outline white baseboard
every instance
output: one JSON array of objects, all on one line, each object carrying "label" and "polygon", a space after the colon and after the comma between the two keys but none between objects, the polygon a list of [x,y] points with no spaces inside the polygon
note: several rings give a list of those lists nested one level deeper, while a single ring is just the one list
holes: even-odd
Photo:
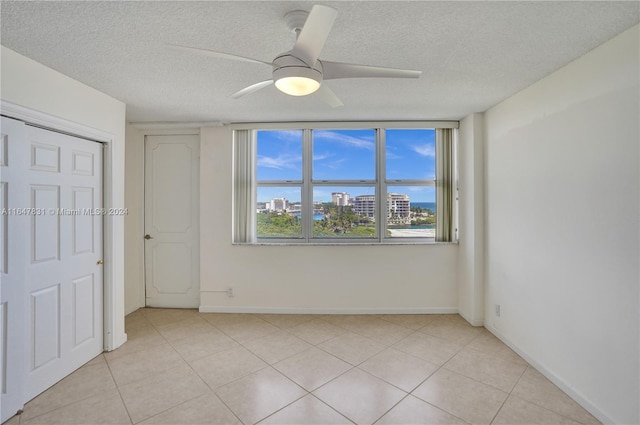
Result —
[{"label": "white baseboard", "polygon": [[462,311],[458,311],[458,314],[462,317],[469,323],[473,326],[476,327],[483,327],[484,325],[484,320],[479,319],[475,319],[475,320],[470,318],[464,313]]},{"label": "white baseboard", "polygon": [[232,306],[200,306],[198,310],[202,313],[252,313],[275,314],[372,314],[457,314],[459,310],[455,307],[438,307],[416,308],[301,308],[279,307],[254,307],[250,306],[238,307]]},{"label": "white baseboard", "polygon": [[141,308],[143,308],[143,306],[131,306],[133,307],[129,307],[126,311],[125,309],[125,316],[126,316],[136,311]]},{"label": "white baseboard", "polygon": [[485,328],[488,330],[543,375],[580,405],[597,419],[604,424],[612,424],[617,423],[609,417],[590,401],[581,394],[577,392],[568,384],[543,365],[538,362],[518,347],[513,344],[494,328],[485,324]]}]

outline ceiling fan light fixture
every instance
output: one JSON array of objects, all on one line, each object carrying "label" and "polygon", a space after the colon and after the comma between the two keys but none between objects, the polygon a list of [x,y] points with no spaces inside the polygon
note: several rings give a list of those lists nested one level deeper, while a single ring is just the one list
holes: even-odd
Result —
[{"label": "ceiling fan light fixture", "polygon": [[321,73],[314,69],[306,67],[294,66],[289,66],[274,70],[273,75],[273,80],[277,88],[284,93],[293,96],[303,96],[308,95],[318,90],[320,86],[322,78]]},{"label": "ceiling fan light fixture", "polygon": [[[214,57],[267,65],[272,67],[272,78],[253,84],[234,93],[231,97],[236,99],[274,84],[277,89],[288,95],[295,96],[306,96],[319,90],[324,79],[365,78],[420,78],[420,71],[337,62],[323,61],[319,58],[337,15],[337,9],[323,5],[314,5],[309,12],[297,10],[287,13],[284,18],[288,28],[296,33],[296,41],[292,49],[276,56],[271,63],[260,60],[228,53],[176,45],[167,45],[172,48]],[[342,102],[326,85],[319,92],[320,98],[332,107],[344,106]]]},{"label": "ceiling fan light fixture", "polygon": [[294,96],[303,96],[308,95],[318,90],[320,86],[319,82],[310,78],[293,76],[291,77],[283,77],[275,82],[276,87],[281,91],[286,94]]}]

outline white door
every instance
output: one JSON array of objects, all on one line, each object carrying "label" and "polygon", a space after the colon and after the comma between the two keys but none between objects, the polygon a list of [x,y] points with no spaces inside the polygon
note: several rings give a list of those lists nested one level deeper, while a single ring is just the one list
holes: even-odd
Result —
[{"label": "white door", "polygon": [[146,305],[152,307],[195,308],[199,305],[199,136],[193,135],[173,136],[147,136],[145,140],[145,273]]},{"label": "white door", "polygon": [[[8,136],[8,159],[7,204],[8,234],[3,234],[9,254],[7,267],[10,275],[15,271],[23,274],[20,289],[8,303],[9,308],[14,301],[18,310],[22,310],[22,319],[16,322],[10,319],[5,326],[9,339],[17,327],[21,335],[6,345],[8,371],[15,367],[24,370],[23,381],[22,402],[28,401],[103,351],[102,217],[102,144],[30,126],[26,126],[25,138]],[[20,360],[14,364],[10,352],[18,349]],[[5,283],[3,278],[3,302]]]},{"label": "white door", "polygon": [[27,128],[22,122],[3,117],[1,122],[0,143],[0,207],[2,211],[0,218],[0,294],[1,298],[0,309],[0,326],[1,340],[0,356],[1,390],[1,409],[0,422],[4,422],[24,406],[24,384],[25,374],[24,347],[26,347],[25,330],[26,306],[24,289],[25,269],[22,265],[26,248],[26,240],[22,235],[20,227],[27,218],[17,215],[9,215],[10,210],[25,205],[26,196],[19,189],[19,176],[14,173],[15,164],[25,160],[15,156],[24,153],[16,149],[9,151],[9,147],[27,140],[26,134]]}]

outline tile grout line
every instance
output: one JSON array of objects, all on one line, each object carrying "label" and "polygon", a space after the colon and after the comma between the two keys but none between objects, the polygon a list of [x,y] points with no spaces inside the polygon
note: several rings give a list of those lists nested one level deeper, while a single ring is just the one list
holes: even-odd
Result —
[{"label": "tile grout line", "polygon": [[[530,368],[537,371],[533,366],[527,363],[527,366],[521,375],[509,394],[509,397],[514,397],[531,404],[537,407],[572,421],[583,425],[587,425],[585,423],[578,420],[572,417],[570,417],[564,414],[541,405],[531,400],[526,399],[522,397],[512,394],[518,384],[528,369]],[[584,410],[590,414],[586,409]]]},{"label": "tile grout line", "polygon": [[[357,369],[362,372],[394,387],[405,393],[405,396],[403,397],[388,410],[375,420],[374,423],[380,420],[380,418],[386,414],[410,394],[396,386],[382,379],[371,374],[365,370],[359,368],[358,366],[365,362],[370,358],[380,353],[375,354],[357,365],[353,365],[326,351],[320,347],[318,345],[336,338],[342,335],[337,335],[337,336],[322,342],[314,346],[320,350],[350,365],[351,368],[342,373],[316,388],[312,391],[316,391],[334,381],[354,369]],[[326,405],[346,418],[351,422],[356,423],[355,421],[341,413],[323,400],[311,392],[312,395]],[[381,352],[391,347],[384,344],[386,348],[379,352]],[[355,334],[367,338],[369,338],[365,336],[352,331]],[[416,332],[412,332],[405,337],[406,338]],[[347,331],[351,331],[348,328]]]},{"label": "tile grout line", "polygon": [[120,398],[122,404],[129,418],[131,424],[133,425],[134,423],[128,408],[121,393],[120,388],[116,381],[108,361],[107,360],[105,356],[105,362],[107,365],[108,369],[117,391]]},{"label": "tile grout line", "polygon": [[527,367],[525,367],[523,371],[520,375],[511,389],[507,395],[507,396],[499,408],[490,422],[490,424],[494,424],[493,423],[496,419],[506,403],[512,395],[513,391],[524,375],[527,370],[530,366],[527,362]]},{"label": "tile grout line", "polygon": [[254,424],[257,424],[262,421],[288,407],[310,394],[310,392],[291,379],[275,368],[270,365],[269,367],[286,379],[304,391],[306,393],[301,396],[288,403],[284,406],[264,417],[255,422]]},{"label": "tile grout line", "polygon": [[[371,358],[390,348],[396,349],[396,344],[417,333],[425,335],[445,341],[452,342],[451,340],[440,338],[439,336],[430,334],[422,331],[428,324],[416,329],[409,328],[403,325],[386,320],[382,317],[370,316],[377,319],[382,320],[388,323],[408,329],[410,333],[391,344],[383,343],[369,336],[363,334],[342,324],[338,325],[327,321],[324,317],[318,317],[317,319],[332,326],[334,326],[346,332],[351,332],[362,337],[380,344],[384,346],[382,350],[376,353],[355,365],[349,362],[345,362],[351,367],[349,369],[316,388],[312,391],[318,390],[338,378],[356,368],[404,392],[404,390],[385,380],[369,373],[365,370],[359,367]],[[311,349],[313,347],[318,349],[327,354],[344,362],[342,359],[327,351],[319,345],[337,338],[342,334],[334,336],[315,344],[308,341],[291,332],[290,330],[316,319],[312,318],[300,323],[295,326],[289,326],[282,328],[256,315],[251,315],[276,328],[278,330],[256,338],[241,342],[225,332],[214,324],[203,318],[210,326],[229,338],[251,353],[267,365],[259,370],[263,370],[267,367],[271,367],[290,381],[292,379],[285,375],[268,362],[261,356],[252,351],[246,344],[269,336],[278,331],[280,331],[297,338],[311,346],[302,351],[278,360],[274,364],[288,359],[298,354]],[[498,355],[491,351],[481,350],[469,347],[472,343],[483,336],[483,333],[480,333],[461,346],[459,349],[428,376],[418,384],[401,399],[383,414],[377,421],[392,410],[416,390],[420,386],[443,368],[453,373],[458,373],[445,367],[454,357],[467,348],[493,358],[515,364],[520,364],[511,360]],[[491,422],[493,423],[510,397],[514,397],[513,392],[522,379],[528,368],[532,366],[525,362],[526,366],[518,378],[515,383],[507,393],[507,396],[494,416]],[[307,395],[311,395],[318,400],[339,414],[344,417],[341,413],[320,399],[311,391],[304,390],[306,394],[267,416],[269,417],[303,398]],[[159,331],[157,327],[153,324],[143,315],[145,321],[149,323],[153,329],[157,331],[162,336],[163,340],[169,344],[173,350],[177,352],[175,346]],[[547,411],[557,414],[562,417],[580,422],[570,417],[525,399],[522,399]],[[180,357],[194,372],[216,396],[219,399],[213,388],[212,389],[181,355],[177,353]],[[464,374],[459,374],[469,379],[497,389],[504,392],[502,389],[493,386],[479,381]],[[113,381],[115,382],[109,363],[105,358],[108,367]],[[225,384],[227,385],[258,371],[256,371]],[[123,403],[122,395],[119,387],[116,382],[116,387]],[[409,353],[399,350],[405,354],[424,360]],[[233,411],[221,400],[222,403],[237,417]],[[129,414],[128,410],[125,403],[125,408]],[[19,424],[23,421],[19,418]],[[435,406],[437,409],[445,410]],[[422,401],[431,404],[419,398]],[[298,385],[294,380],[294,384]],[[451,323],[456,323],[452,320]]]},{"label": "tile grout line", "polygon": [[[414,397],[424,402],[457,418],[462,420],[462,419],[450,412],[449,412],[442,408],[434,405],[414,395],[413,392],[442,368],[448,361],[441,365],[421,381],[408,392],[385,380],[372,375],[373,376],[397,388],[406,393],[406,395],[374,421],[374,424],[378,422],[378,421],[392,410],[399,404],[404,400],[410,396]],[[408,353],[403,353],[424,361],[427,361],[420,358],[412,355]],[[370,373],[365,370],[362,370],[366,373]],[[452,358],[456,355],[454,354],[451,358]]]},{"label": "tile grout line", "polygon": [[338,414],[354,424],[356,424],[357,423],[346,416],[342,413],[337,410],[332,406],[327,403],[323,400],[316,396],[315,394],[309,393],[311,397],[315,398],[315,399],[337,413]]},{"label": "tile grout line", "polygon": [[[215,324],[208,322],[215,327],[221,332],[236,342],[241,346],[250,352],[268,365],[258,371],[250,373],[223,385],[220,386],[228,385],[238,381],[246,377],[263,370],[269,367],[297,386],[301,388],[305,393],[304,395],[296,399],[265,417],[260,419],[256,423],[260,422],[282,410],[305,397],[309,394],[320,401],[342,416],[346,418],[346,417],[329,405],[314,395],[310,391],[305,388],[301,387],[298,383],[294,381],[257,354],[252,351],[241,342],[236,340],[230,335],[226,333],[221,329],[216,327]],[[290,332],[288,328],[286,329],[278,328],[278,329],[291,335],[302,340],[311,346],[300,352],[287,357],[287,358],[279,360],[278,363],[292,357],[296,355],[312,349],[313,348],[318,348],[317,344],[313,344],[301,338]],[[270,334],[262,336],[251,341],[253,341],[264,338],[268,337]],[[352,365],[347,362],[344,362],[348,364],[353,367],[343,373],[343,374],[354,368]],[[221,400],[234,414],[235,416],[235,412]],[[265,321],[265,322],[275,326],[264,319],[260,318],[260,319]],[[324,386],[326,383],[313,390],[314,391],[322,386]],[[320,343],[322,343],[327,341],[333,338],[330,338]],[[334,357],[331,353],[326,353]],[[329,381],[327,383],[338,377],[338,376]],[[244,424],[239,417],[237,418]],[[215,392],[212,388],[212,392],[216,393]],[[353,422],[348,418],[346,419]],[[317,318],[321,320],[323,318]],[[342,361],[342,360],[335,357],[339,360]],[[307,323],[305,322],[300,324]],[[342,374],[338,375],[341,376]]]},{"label": "tile grout line", "polygon": [[[409,392],[407,396],[411,395],[412,396],[454,417],[467,423],[469,422],[453,413],[441,407],[435,405],[413,394],[414,391],[422,385],[444,367],[448,362],[481,335],[477,335],[464,345],[463,343],[461,348],[444,362],[433,372]],[[464,375],[458,374],[459,375],[470,379],[472,379]],[[443,338],[435,337],[441,339]],[[453,373],[457,373],[452,371],[451,371]],[[431,335],[429,336],[436,337]]]},{"label": "tile grout line", "polygon": [[[226,333],[221,329],[216,326],[212,322],[207,321],[209,324],[231,339],[237,343],[242,347],[258,358],[266,364],[266,366],[258,370],[259,371],[252,372],[237,379],[231,381],[220,386],[220,387],[228,385],[238,381],[246,377],[256,373],[264,370],[269,367],[284,377],[295,385],[301,388],[306,394],[292,401],[292,402],[261,419],[256,422],[257,423],[271,416],[281,410],[287,407],[309,394],[311,394],[306,389],[302,387],[285,375],[283,374],[272,365],[264,359],[245,346],[242,342],[238,341],[230,335]],[[213,388],[209,387],[209,386],[205,381],[205,383],[222,403],[236,416],[240,422],[246,425],[236,414],[217,394]],[[264,338],[269,336],[271,334],[267,334],[259,338],[254,339],[253,341]],[[271,324],[272,326],[276,326],[263,319],[258,317],[260,319],[267,323]],[[277,329],[282,330],[281,327]]]},{"label": "tile grout line", "polygon": [[[352,365],[352,368],[337,376],[314,390],[315,391],[321,388],[345,374],[356,368],[374,378],[382,381],[405,393],[405,396],[401,398],[401,399],[374,421],[374,423],[379,421],[384,416],[410,395],[413,395],[413,391],[416,389],[432,376],[440,370],[447,362],[461,351],[476,338],[481,335],[477,335],[466,344],[461,344],[461,348],[446,361],[430,374],[410,391],[408,392],[387,381],[372,374],[365,370],[359,368],[359,366],[379,353],[375,354],[357,365],[353,365],[348,362],[345,363]],[[410,330],[411,332],[391,345],[382,344],[386,346],[381,352],[389,348],[393,348],[398,343],[419,332],[425,334],[419,331],[424,328],[426,325],[418,329],[411,329],[401,325],[397,325]],[[353,330],[342,327],[344,329],[360,336],[370,339],[371,338],[353,331]],[[344,361],[331,353],[325,351],[322,347],[315,346],[319,349],[332,356]],[[458,416],[436,406],[435,407],[446,412],[459,419]],[[429,336],[449,342],[449,341],[433,335],[429,335]],[[328,340],[337,338],[341,335],[335,337]],[[415,357],[409,353],[405,353],[406,354]],[[342,326],[338,325],[336,326],[340,327]],[[398,350],[400,351],[404,353],[402,350]],[[417,397],[420,400],[425,401]],[[426,360],[419,358],[420,359],[426,361]]]},{"label": "tile grout line", "polygon": [[[149,321],[147,317],[143,317],[151,326],[161,337],[176,353],[184,362],[184,359],[175,349],[171,343],[153,323]],[[138,423],[138,421],[134,423],[123,397],[120,391],[120,387],[116,381],[115,383],[115,377],[113,377],[113,373],[111,372],[111,368],[109,367],[111,373],[115,384],[118,389],[119,394],[125,408],[132,424],[134,425]],[[176,406],[173,406],[155,414],[149,417],[143,419],[139,422],[142,422],[165,412]],[[138,380],[125,385],[132,384],[136,382],[142,381],[142,379]],[[184,402],[185,403],[194,399],[195,397],[192,399],[190,399]],[[174,368],[170,368],[165,370],[165,372],[170,370]],[[180,403],[180,405],[184,403]]]},{"label": "tile grout line", "polygon": [[[153,324],[151,325],[155,328],[165,340],[185,363],[203,383],[216,398],[227,408],[240,423],[246,425],[238,416],[218,395],[215,391],[204,379],[192,366],[175,348]],[[203,320],[215,329],[222,333],[231,339],[235,342],[239,344],[237,341],[210,322],[203,318]],[[188,400],[183,403],[185,403],[201,396],[202,394],[198,396]],[[160,414],[172,409],[173,407],[161,412],[157,414]],[[239,378],[228,383],[234,382],[243,378]],[[230,349],[221,351],[221,352],[226,351],[233,350],[233,348]],[[200,317],[200,312],[197,317]],[[265,368],[259,369],[261,370]],[[144,419],[146,420],[150,418]]]},{"label": "tile grout line", "polygon": [[[165,341],[176,353],[181,359],[194,373],[203,383],[210,390],[213,395],[221,401],[238,420],[240,420],[230,408],[222,401],[208,384],[204,380],[193,368],[175,348],[171,341],[169,341],[155,325],[145,318],[149,323],[158,333]],[[140,421],[141,422],[145,421],[153,417],[157,416],[166,412],[176,407],[184,404],[197,398],[205,394],[200,394],[181,403],[175,406],[170,407]],[[176,365],[176,367],[167,369],[164,371],[169,371],[176,368],[181,367]],[[125,404],[125,408],[127,407],[123,399],[123,404]],[[214,326],[208,322],[207,322],[209,325]],[[133,425],[134,424],[130,416]],[[119,392],[119,386],[118,389]],[[127,411],[128,414],[128,408]]]},{"label": "tile grout line", "polygon": [[[221,387],[231,384],[268,368],[272,369],[294,384],[302,389],[306,394],[296,399],[279,409],[263,418],[259,419],[256,423],[260,422],[294,403],[310,393],[288,377],[275,368],[275,367],[259,355],[247,347],[242,343],[223,331],[212,323],[207,321],[212,326],[237,343],[243,348],[262,361],[267,365],[255,372],[252,372],[237,379],[231,381],[220,386]],[[236,414],[215,392],[213,388],[209,387],[216,396],[238,419],[242,423],[246,425]],[[268,337],[277,331],[252,340],[246,341],[246,343]],[[258,317],[258,318],[271,325],[277,328],[278,327],[263,319]],[[278,330],[282,330],[280,327]]]},{"label": "tile grout line", "polygon": [[[32,420],[59,410],[68,407],[97,396],[104,394],[107,391],[103,391],[99,394],[82,397],[72,402],[67,403],[42,413],[36,415],[28,419],[23,419],[23,414],[25,413],[28,403],[35,399],[42,394],[50,390],[63,380],[72,375],[77,371],[85,367],[87,365],[85,364],[68,375],[66,376],[60,381],[48,388],[37,396],[30,400],[24,405],[20,414],[13,416],[19,416],[19,424],[23,421],[28,422]],[[108,369],[112,379],[117,388],[115,381],[107,364]],[[99,356],[105,354],[102,351]],[[92,365],[87,367],[99,366],[97,365]],[[105,362],[106,364],[106,357]]]}]

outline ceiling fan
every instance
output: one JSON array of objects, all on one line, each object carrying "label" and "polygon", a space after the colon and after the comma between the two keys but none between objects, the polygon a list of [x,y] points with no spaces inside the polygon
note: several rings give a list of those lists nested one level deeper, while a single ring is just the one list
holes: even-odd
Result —
[{"label": "ceiling fan", "polygon": [[170,48],[213,57],[263,64],[272,67],[272,79],[259,82],[233,93],[232,98],[236,99],[259,90],[273,84],[282,92],[294,96],[304,96],[318,91],[324,101],[333,107],[344,105],[331,89],[322,83],[325,80],[345,78],[417,78],[421,75],[420,71],[381,67],[320,60],[319,57],[337,15],[337,9],[322,5],[314,5],[309,13],[298,10],[287,13],[284,18],[287,25],[298,37],[291,51],[280,54],[271,62],[220,52],[178,45],[166,45]]}]

